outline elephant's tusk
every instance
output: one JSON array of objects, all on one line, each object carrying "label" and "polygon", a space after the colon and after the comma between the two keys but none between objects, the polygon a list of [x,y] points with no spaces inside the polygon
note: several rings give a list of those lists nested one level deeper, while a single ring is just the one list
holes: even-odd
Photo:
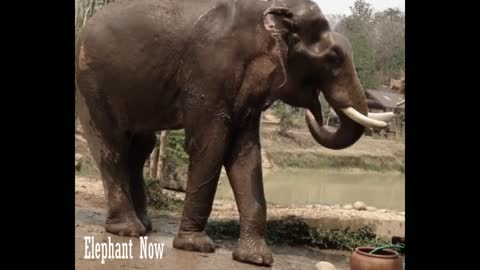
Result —
[{"label": "elephant's tusk", "polygon": [[341,109],[342,112],[354,121],[366,127],[371,128],[385,128],[387,125],[387,123],[383,121],[376,120],[368,117],[362,114],[356,110],[352,107],[347,107],[349,108],[345,108]]},{"label": "elephant's tusk", "polygon": [[368,113],[368,117],[372,119],[380,121],[389,122],[392,120],[395,115],[393,112],[386,112],[384,113]]}]

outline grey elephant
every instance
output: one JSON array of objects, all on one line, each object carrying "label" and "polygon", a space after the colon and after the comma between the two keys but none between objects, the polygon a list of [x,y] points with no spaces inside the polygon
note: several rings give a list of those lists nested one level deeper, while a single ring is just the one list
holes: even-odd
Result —
[{"label": "grey elephant", "polygon": [[[117,0],[96,13],[88,22],[78,37],[76,48],[76,109],[92,153],[100,170],[108,206],[106,231],[123,236],[144,236],[152,227],[147,211],[142,169],[146,158],[154,147],[156,130],[185,129],[187,150],[189,157],[188,179],[185,202],[179,231],[173,242],[174,248],[202,252],[214,252],[214,245],[204,229],[211,210],[221,168],[225,167],[240,213],[240,239],[233,253],[234,260],[261,265],[272,265],[272,254],[265,242],[266,206],[263,188],[259,128],[260,114],[276,100],[306,109],[306,120],[312,136],[319,144],[332,149],[342,149],[350,146],[362,136],[365,127],[384,127],[385,123],[369,117],[364,92],[354,67],[351,47],[346,37],[332,32],[326,19],[317,5],[308,0],[263,1],[259,0]],[[332,132],[323,127],[322,113],[318,97],[320,90],[339,116],[341,124],[337,131]]]}]

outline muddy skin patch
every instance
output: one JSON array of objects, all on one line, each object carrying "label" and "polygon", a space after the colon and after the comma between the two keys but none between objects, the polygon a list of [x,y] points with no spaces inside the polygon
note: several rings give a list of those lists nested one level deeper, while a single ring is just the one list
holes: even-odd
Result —
[{"label": "muddy skin patch", "polygon": [[83,71],[88,69],[90,61],[89,57],[87,55],[85,50],[84,45],[81,45],[79,52],[78,63],[78,68]]}]

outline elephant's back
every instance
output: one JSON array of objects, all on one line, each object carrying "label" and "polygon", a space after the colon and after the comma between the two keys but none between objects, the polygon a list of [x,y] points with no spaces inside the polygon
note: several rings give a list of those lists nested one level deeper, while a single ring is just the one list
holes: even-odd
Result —
[{"label": "elephant's back", "polygon": [[[119,120],[121,115],[128,115],[128,119],[132,120],[145,118],[143,114],[147,112],[152,115],[164,114],[173,115],[173,111],[164,112],[164,108],[170,108],[175,109],[178,102],[178,88],[174,79],[179,68],[182,64],[187,49],[192,47],[191,43],[193,32],[197,32],[196,23],[202,15],[216,5],[215,1],[207,0],[161,0],[117,0],[101,9],[89,20],[78,38],[76,57],[77,82],[81,81],[80,85],[95,85],[99,96],[108,97],[110,109]],[[93,89],[78,89],[85,95]]]},{"label": "elephant's back", "polygon": [[226,0],[117,0],[98,11],[88,22],[79,36],[77,48],[77,67],[79,51],[85,53],[88,57],[90,67],[98,71],[114,74],[117,78],[119,74],[125,74],[124,78],[133,81],[137,78],[131,76],[139,75],[142,81],[147,81],[150,74],[168,73],[162,71],[162,67],[171,71],[180,64],[182,58],[202,39],[207,35],[214,39],[213,35],[222,35],[218,29],[228,27],[222,21],[209,25],[204,23],[206,15],[217,12],[219,5],[230,9],[233,1]]},{"label": "elephant's back", "polygon": [[195,24],[195,20],[201,13],[203,9],[207,9],[211,0],[196,1],[190,0],[168,0],[164,1],[152,0],[117,0],[98,11],[88,22],[79,36],[80,44],[91,51],[91,58],[106,59],[112,57],[119,58],[131,56],[128,60],[131,65],[135,59],[142,61],[142,53],[147,52],[150,59],[156,51],[163,53],[169,50],[174,50],[186,45],[189,35],[192,31]]}]

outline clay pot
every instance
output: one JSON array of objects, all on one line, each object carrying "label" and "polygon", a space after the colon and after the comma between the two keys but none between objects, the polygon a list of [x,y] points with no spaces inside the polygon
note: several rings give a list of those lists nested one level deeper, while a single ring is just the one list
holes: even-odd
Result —
[{"label": "clay pot", "polygon": [[403,270],[403,266],[402,261],[400,255],[396,251],[389,249],[380,250],[374,254],[368,254],[375,248],[369,247],[357,247],[353,253],[351,259],[351,270]]}]

